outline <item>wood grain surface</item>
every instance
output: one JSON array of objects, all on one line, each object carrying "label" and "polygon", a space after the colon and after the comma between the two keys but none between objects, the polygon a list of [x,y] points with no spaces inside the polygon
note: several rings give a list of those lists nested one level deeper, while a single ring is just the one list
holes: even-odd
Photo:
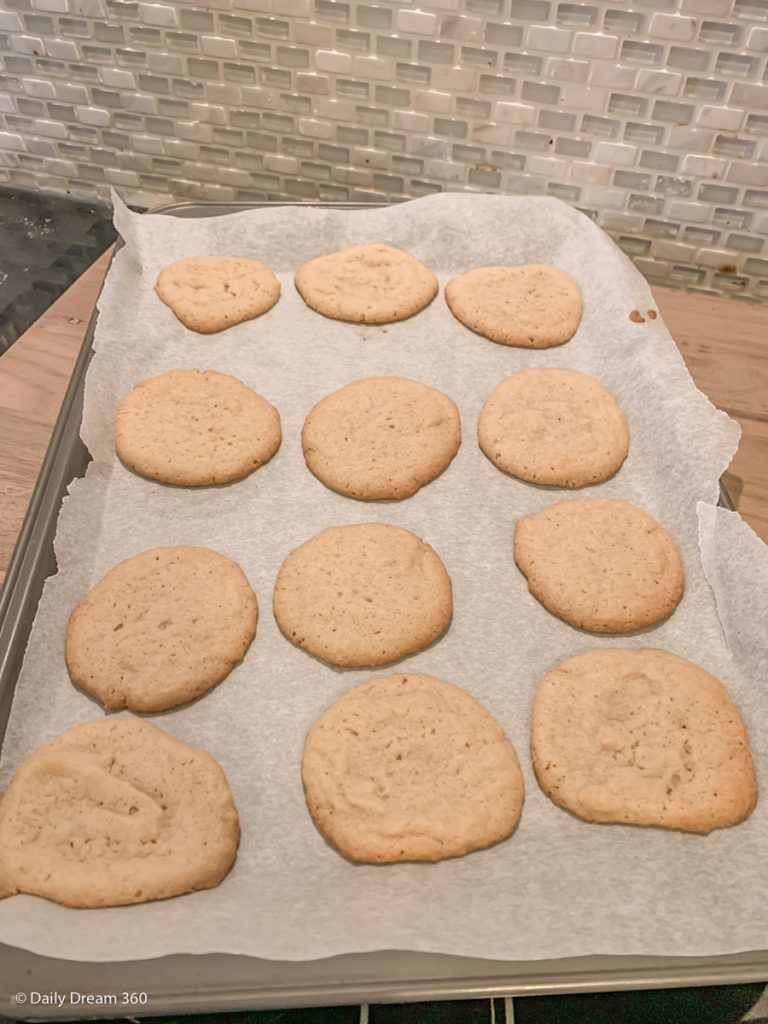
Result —
[{"label": "wood grain surface", "polygon": [[[719,407],[741,422],[743,433],[739,449],[724,479],[733,502],[755,531],[768,543],[768,343],[768,307],[657,287],[654,292],[659,310],[679,347],[697,386]],[[110,258],[107,252],[0,358],[0,581],[4,576],[72,369]]]}]

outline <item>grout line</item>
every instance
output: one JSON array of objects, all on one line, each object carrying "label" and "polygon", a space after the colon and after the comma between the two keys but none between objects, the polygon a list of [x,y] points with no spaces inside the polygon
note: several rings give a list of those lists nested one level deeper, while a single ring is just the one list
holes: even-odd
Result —
[{"label": "grout line", "polygon": [[368,1004],[364,1004],[360,1006],[360,1011],[359,1024],[368,1024],[369,1018],[369,1008]]},{"label": "grout line", "polygon": [[505,1009],[505,1024],[514,1024],[515,1017],[512,997],[505,997],[504,1003]]}]

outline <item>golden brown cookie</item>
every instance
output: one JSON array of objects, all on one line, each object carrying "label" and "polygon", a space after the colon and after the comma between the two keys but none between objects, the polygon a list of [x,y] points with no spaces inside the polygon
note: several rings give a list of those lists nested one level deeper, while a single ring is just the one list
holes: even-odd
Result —
[{"label": "golden brown cookie", "polygon": [[670,614],[681,599],[684,588],[684,573],[677,548],[671,537],[649,513],[626,502],[589,497],[558,502],[519,520],[514,531],[514,554],[517,565],[527,578],[529,590],[549,611],[576,627],[597,633],[621,633],[652,625]]},{"label": "golden brown cookie", "polygon": [[445,298],[454,316],[468,328],[499,344],[539,349],[561,345],[571,339],[578,328],[582,314],[582,298],[577,284],[570,274],[554,266],[542,264],[512,267],[506,266],[481,267],[450,280],[445,287]]},{"label": "golden brown cookie", "polygon": [[307,416],[302,433],[302,443],[306,463],[315,476],[334,491],[359,500],[401,499],[410,496],[441,473],[456,454],[461,440],[460,417],[454,402],[440,391],[413,380],[400,377],[374,377],[352,382],[322,399]]},{"label": "golden brown cookie", "polygon": [[97,699],[105,708],[149,712],[163,711],[196,698],[224,679],[243,657],[256,631],[258,601],[239,565],[207,547],[165,547],[151,549],[119,563],[81,599],[71,614],[66,635],[66,661],[72,681]]},{"label": "golden brown cookie", "polygon": [[235,377],[209,370],[203,372],[193,369],[171,371],[139,383],[118,404],[115,421],[115,442],[117,454],[130,469],[150,479],[181,486],[202,486],[225,483],[241,479],[268,461],[277,450],[281,441],[280,415],[267,401]]},{"label": "golden brown cookie", "polygon": [[307,305],[323,315],[335,319],[357,323],[380,324],[406,319],[428,305],[438,292],[439,285],[436,276],[417,260],[401,250],[381,243],[355,246],[313,259],[302,266],[295,275],[296,287]]},{"label": "golden brown cookie", "polygon": [[71,728],[43,745],[22,764],[0,801],[0,897],[22,892],[40,896],[70,907],[107,907],[149,902],[219,885],[235,860],[239,838],[238,817],[224,771],[208,753],[186,745],[148,722],[133,717],[101,719]]},{"label": "golden brown cookie", "polygon": [[532,726],[532,759],[537,778],[544,792],[558,805],[588,821],[651,825],[700,833],[737,824],[750,814],[757,800],[757,785],[745,726],[725,687],[714,677],[690,661],[660,649],[627,650],[595,650],[564,660],[541,681],[535,697]]},{"label": "golden brown cookie", "polygon": [[452,591],[450,578],[436,552],[407,529],[377,523],[326,528],[289,554],[279,571],[274,590],[274,613],[279,628],[290,642],[330,664],[346,667],[368,667],[386,664],[425,648],[445,631],[452,616]]},{"label": "golden brown cookie", "polygon": [[191,330],[204,334],[215,333],[264,314],[276,304],[280,295],[280,283],[270,269],[258,261],[235,256],[197,256],[180,260],[163,269],[157,279],[155,290],[159,298],[170,307],[180,321]]},{"label": "golden brown cookie", "polygon": [[619,469],[627,455],[629,436],[626,419],[612,395],[591,377],[573,370],[554,368],[535,368],[521,371],[506,379],[493,391],[484,404],[478,423],[478,438],[481,449],[500,469],[522,480],[541,485],[575,488],[605,480]]},{"label": "golden brown cookie", "polygon": [[485,848],[506,839],[518,825],[524,798],[524,785],[516,753],[500,724],[465,690],[430,676],[408,673],[375,679],[356,686],[334,702],[315,722],[307,735],[301,764],[308,807],[319,830],[346,857],[359,862],[437,861]]}]

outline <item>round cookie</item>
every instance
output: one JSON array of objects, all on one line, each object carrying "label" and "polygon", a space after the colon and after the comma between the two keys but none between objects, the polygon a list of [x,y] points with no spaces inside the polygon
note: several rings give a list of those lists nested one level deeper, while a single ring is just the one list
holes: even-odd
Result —
[{"label": "round cookie", "polygon": [[518,372],[501,383],[485,401],[478,423],[478,441],[485,455],[502,470],[522,480],[541,485],[575,488],[605,480],[619,469],[627,455],[629,440],[627,422],[613,396],[591,377],[569,369],[537,368]]},{"label": "round cookie", "polygon": [[158,276],[155,288],[156,293],[186,327],[196,332],[205,334],[214,333],[262,315],[276,304],[280,295],[280,283],[269,268],[258,261],[235,256],[197,256],[180,260],[163,269]]},{"label": "round cookie", "polygon": [[684,588],[684,574],[677,547],[669,535],[649,513],[626,502],[589,497],[561,501],[517,521],[514,533],[514,554],[516,563],[527,579],[530,592],[551,612],[577,628],[599,633],[621,633],[652,625],[669,615],[681,599]]},{"label": "round cookie", "polygon": [[738,824],[753,811],[758,793],[746,729],[726,689],[717,679],[692,662],[662,650],[592,650],[562,662],[540,682],[534,702],[532,729],[532,759],[539,785],[555,803],[587,821],[648,825],[701,833]]},{"label": "round cookie", "polygon": [[0,801],[0,897],[21,892],[41,896],[69,907],[106,907],[142,903],[218,886],[235,860],[239,838],[238,817],[224,771],[208,753],[188,746],[146,721],[129,717],[103,719],[71,728],[40,747],[21,766]]},{"label": "round cookie", "polygon": [[295,275],[295,285],[308,306],[327,317],[356,323],[381,324],[406,319],[428,305],[438,292],[439,286],[436,276],[416,259],[399,249],[384,244],[368,244],[355,246],[313,259],[302,266]]},{"label": "round cookie", "polygon": [[438,554],[409,530],[378,523],[329,528],[320,532],[289,554],[279,571],[274,590],[274,614],[280,630],[290,642],[332,665],[357,668],[384,665],[423,649],[439,637],[449,625],[452,614],[452,583]]},{"label": "round cookie", "polygon": [[118,564],[78,602],[69,620],[66,636],[66,662],[72,681],[94,697],[108,710],[125,708],[140,712],[160,712],[196,698],[225,678],[242,659],[255,634],[258,614],[257,599],[238,564],[217,552],[201,547],[163,547],[148,550]]},{"label": "round cookie", "polygon": [[374,377],[352,382],[322,399],[307,416],[302,433],[302,442],[305,460],[312,473],[331,489],[346,496],[362,500],[401,499],[410,496],[441,473],[454,457],[460,445],[461,431],[459,413],[453,401],[441,392],[416,381],[400,377]]},{"label": "round cookie", "polygon": [[184,486],[202,486],[225,483],[241,479],[268,461],[277,450],[281,441],[280,415],[267,401],[236,378],[210,370],[204,371],[193,369],[171,371],[139,383],[119,402],[115,419],[115,442],[117,454],[126,466],[143,476],[160,482]]},{"label": "round cookie", "polygon": [[301,765],[307,804],[319,831],[346,857],[358,862],[437,861],[485,848],[506,839],[518,825],[524,798],[524,785],[516,753],[500,724],[466,691],[428,675],[398,674],[361,683],[340,697],[315,721],[307,736]]},{"label": "round cookie", "polygon": [[570,340],[578,328],[582,314],[582,298],[577,284],[570,274],[554,266],[543,264],[522,266],[492,266],[478,268],[450,280],[445,287],[445,298],[454,316],[468,328],[497,343],[512,346],[541,349],[560,345]]}]

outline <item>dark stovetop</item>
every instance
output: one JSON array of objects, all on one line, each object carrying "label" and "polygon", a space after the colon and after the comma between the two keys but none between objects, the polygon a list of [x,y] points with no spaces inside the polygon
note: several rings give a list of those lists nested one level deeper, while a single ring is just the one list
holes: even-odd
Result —
[{"label": "dark stovetop", "polygon": [[0,353],[6,350],[116,238],[109,208],[45,193],[0,189]]}]

